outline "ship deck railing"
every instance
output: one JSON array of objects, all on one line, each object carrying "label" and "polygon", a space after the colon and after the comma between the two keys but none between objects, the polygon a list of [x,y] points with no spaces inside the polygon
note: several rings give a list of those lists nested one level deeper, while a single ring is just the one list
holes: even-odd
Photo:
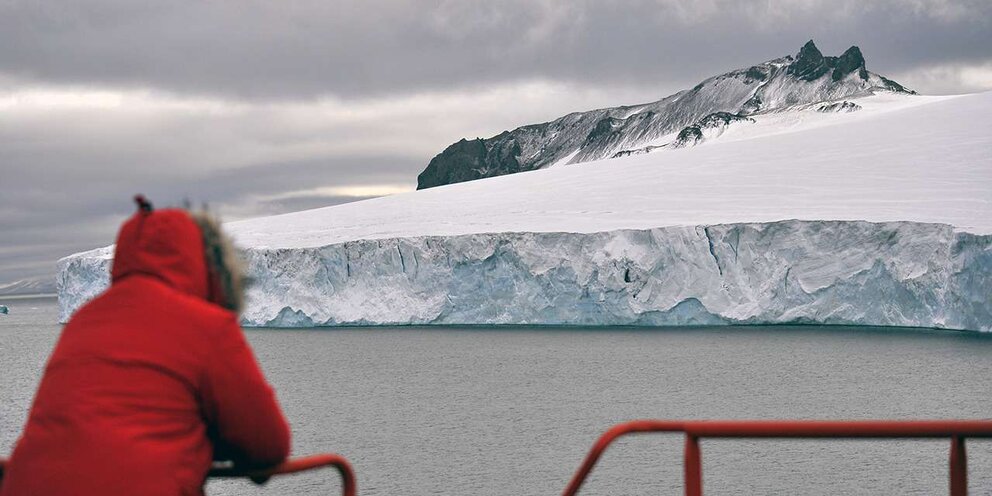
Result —
[{"label": "ship deck railing", "polygon": [[[566,487],[562,496],[576,496],[607,448],[619,438],[634,434],[657,433],[684,433],[684,487],[686,496],[703,496],[701,438],[758,438],[861,439],[865,438],[902,439],[946,438],[950,440],[949,461],[949,492],[951,496],[966,496],[968,492],[966,438],[992,438],[992,420],[866,420],[844,421],[800,420],[636,420],[615,425],[599,437]],[[261,470],[246,470],[235,467],[214,466],[207,475],[212,478],[245,478],[259,482],[275,477],[334,466],[341,475],[343,496],[355,496],[357,489],[355,473],[347,459],[338,454],[319,454],[290,459],[274,467]],[[6,460],[0,458],[0,484]]]},{"label": "ship deck railing", "polygon": [[563,496],[575,496],[607,448],[618,438],[632,434],[681,432],[685,435],[684,452],[684,488],[686,496],[702,496],[702,455],[699,442],[701,438],[836,438],[843,439],[866,438],[950,438],[949,467],[949,490],[951,496],[966,496],[968,491],[965,438],[992,438],[992,420],[909,420],[901,421],[879,420],[841,421],[802,420],[704,420],[688,421],[666,420],[637,420],[616,425],[604,433],[595,443],[563,492]]},{"label": "ship deck railing", "polygon": [[[273,477],[278,477],[296,473],[332,467],[338,470],[341,477],[341,492],[343,496],[355,496],[357,491],[356,477],[351,465],[345,457],[337,454],[318,454],[289,459],[278,465],[264,469],[244,469],[232,466],[214,466],[208,473],[208,478],[240,478],[247,479],[261,483]],[[0,484],[2,484],[3,470],[7,462],[0,457]]]}]

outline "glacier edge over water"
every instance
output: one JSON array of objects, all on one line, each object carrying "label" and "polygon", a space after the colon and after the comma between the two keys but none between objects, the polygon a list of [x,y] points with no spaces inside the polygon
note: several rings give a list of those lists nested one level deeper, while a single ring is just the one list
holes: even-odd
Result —
[{"label": "glacier edge over water", "polygon": [[[971,234],[940,223],[788,220],[773,222],[615,230],[595,233],[513,232],[359,240],[308,248],[248,248],[243,251],[253,283],[242,319],[245,326],[302,327],[331,325],[516,324],[539,325],[689,325],[798,323],[928,327],[992,332],[992,235]],[[59,262],[58,286],[61,321],[66,321],[76,309],[108,286],[112,246],[66,257]]]},{"label": "glacier edge over water", "polygon": [[[851,100],[860,111],[824,113],[804,106],[760,115],[690,149],[669,150],[504,175],[320,208],[227,223],[225,227],[246,254],[258,283],[249,294],[244,324],[283,326],[391,324],[557,324],[596,325],[813,323],[936,327],[992,331],[989,240],[992,233],[992,160],[988,116],[992,111],[992,93],[931,97],[884,92]],[[58,280],[62,320],[107,286],[112,246],[61,259]]]}]

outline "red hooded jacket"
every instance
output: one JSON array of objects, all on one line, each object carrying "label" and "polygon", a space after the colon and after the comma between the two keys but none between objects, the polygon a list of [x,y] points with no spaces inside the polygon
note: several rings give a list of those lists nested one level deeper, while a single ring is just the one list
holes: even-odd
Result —
[{"label": "red hooded jacket", "polygon": [[200,228],[184,210],[163,210],[152,212],[138,211],[120,230],[112,273],[112,287],[78,311],[63,330],[42,379],[24,431],[4,472],[0,496],[128,494],[157,495],[200,494],[213,458],[221,456],[247,466],[269,466],[284,461],[290,450],[290,431],[270,386],[265,380],[233,312],[209,302],[211,286]]}]

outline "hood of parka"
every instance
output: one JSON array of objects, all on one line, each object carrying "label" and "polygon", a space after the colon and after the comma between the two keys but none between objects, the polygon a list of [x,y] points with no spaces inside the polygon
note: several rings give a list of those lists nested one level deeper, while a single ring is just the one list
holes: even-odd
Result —
[{"label": "hood of parka", "polygon": [[113,284],[135,274],[153,277],[184,293],[209,301],[235,312],[241,312],[243,298],[243,277],[237,253],[230,241],[223,233],[218,222],[205,212],[191,213],[182,209],[152,210],[150,205],[142,199],[139,203],[140,209],[124,223],[118,235],[111,277]]}]

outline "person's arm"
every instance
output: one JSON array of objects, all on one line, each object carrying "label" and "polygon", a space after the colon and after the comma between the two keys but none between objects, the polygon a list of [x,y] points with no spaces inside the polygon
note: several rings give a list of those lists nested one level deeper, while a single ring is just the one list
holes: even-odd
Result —
[{"label": "person's arm", "polygon": [[288,424],[277,402],[274,391],[265,379],[239,325],[232,315],[227,327],[219,334],[208,363],[202,393],[203,408],[215,448],[215,460],[220,455],[246,467],[265,467],[275,465],[285,460],[290,453],[290,432]]}]

